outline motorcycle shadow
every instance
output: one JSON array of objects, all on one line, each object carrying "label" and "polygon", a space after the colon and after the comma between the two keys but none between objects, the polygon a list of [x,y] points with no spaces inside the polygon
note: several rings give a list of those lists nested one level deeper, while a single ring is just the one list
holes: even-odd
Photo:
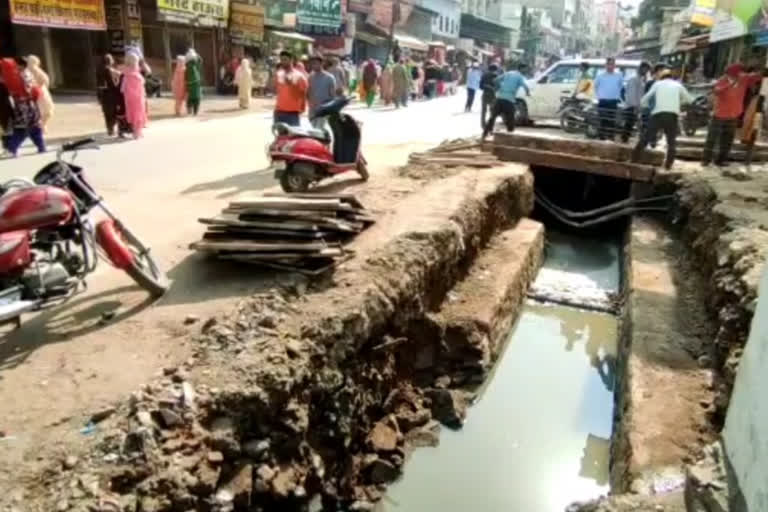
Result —
[{"label": "motorcycle shadow", "polygon": [[39,312],[23,316],[21,325],[18,329],[14,323],[0,325],[0,371],[16,367],[23,363],[34,351],[43,346],[63,342],[92,333],[130,318],[144,310],[154,302],[148,295],[144,300],[128,304],[124,297],[125,292],[136,292],[137,286],[129,285],[102,291],[94,294],[85,294]]}]

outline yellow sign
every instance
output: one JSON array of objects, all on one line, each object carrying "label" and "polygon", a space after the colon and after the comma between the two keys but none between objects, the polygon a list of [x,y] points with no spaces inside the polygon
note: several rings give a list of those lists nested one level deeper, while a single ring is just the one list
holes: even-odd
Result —
[{"label": "yellow sign", "polygon": [[225,26],[229,16],[229,0],[157,0],[157,4],[158,10],[161,16],[165,21],[188,22],[197,25],[214,26]]},{"label": "yellow sign", "polygon": [[10,0],[11,19],[14,23],[62,28],[98,30],[105,30],[106,26],[104,4],[103,0]]},{"label": "yellow sign", "polygon": [[230,7],[231,11],[230,18],[230,33],[233,40],[246,44],[263,41],[264,31],[265,10],[263,6],[244,3],[233,1]]},{"label": "yellow sign", "polygon": [[714,18],[717,0],[694,0],[693,11],[691,15],[691,23],[694,24],[706,27],[712,27],[714,24]]}]

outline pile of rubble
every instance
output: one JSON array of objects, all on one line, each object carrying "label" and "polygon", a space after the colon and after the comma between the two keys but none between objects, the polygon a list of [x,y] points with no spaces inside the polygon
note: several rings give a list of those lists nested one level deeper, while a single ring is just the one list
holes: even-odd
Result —
[{"label": "pile of rubble", "polygon": [[[381,340],[370,348],[370,357],[340,372],[325,368],[303,381],[303,391],[295,389],[280,391],[279,383],[270,392],[250,384],[244,375],[242,386],[217,389],[195,382],[197,374],[214,377],[218,358],[229,358],[244,351],[263,350],[275,367],[274,379],[282,379],[278,366],[291,373],[291,362],[307,356],[313,349],[296,341],[280,340],[276,325],[301,309],[287,295],[271,293],[253,297],[241,305],[234,322],[205,321],[197,355],[178,368],[166,368],[158,380],[133,393],[128,401],[98,425],[103,437],[89,456],[69,457],[57,463],[47,487],[57,511],[131,511],[154,512],[184,510],[273,510],[277,507],[298,508],[319,497],[326,507],[346,506],[351,510],[371,510],[384,493],[387,484],[397,479],[412,448],[437,445],[440,425],[461,427],[469,398],[464,392],[443,387],[417,388],[396,374],[392,340]],[[435,384],[442,387],[449,381],[442,379]]]}]

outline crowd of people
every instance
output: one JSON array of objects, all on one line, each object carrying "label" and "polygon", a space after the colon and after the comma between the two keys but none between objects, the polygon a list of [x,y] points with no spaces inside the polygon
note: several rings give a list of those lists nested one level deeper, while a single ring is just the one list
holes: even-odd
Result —
[{"label": "crowd of people", "polygon": [[[641,63],[636,74],[625,82],[623,74],[616,69],[615,59],[609,58],[606,62],[605,70],[599,73],[591,85],[588,77],[588,68],[582,68],[582,79],[577,86],[577,93],[593,87],[597,99],[600,122],[599,137],[604,140],[613,140],[618,133],[624,143],[628,142],[638,120],[642,120],[633,154],[633,160],[640,160],[643,150],[649,146],[654,146],[662,133],[666,140],[666,153],[664,165],[667,169],[671,168],[675,160],[677,139],[682,115],[686,106],[692,103],[693,97],[668,65],[660,63],[653,66],[646,62]],[[738,128],[745,143],[753,145],[756,137],[755,114],[759,109],[758,88],[762,79],[762,73],[748,72],[743,65],[737,63],[729,66],[712,90],[713,106],[703,153],[703,165],[707,166],[714,162],[718,167],[727,165],[732,145]],[[619,117],[618,107],[623,101],[624,107]],[[717,145],[718,151],[715,157],[714,149]]]},{"label": "crowd of people", "polygon": [[31,139],[39,152],[45,152],[44,133],[54,113],[54,104],[49,89],[49,77],[41,67],[39,58],[33,55],[25,57],[9,58],[0,58],[0,134],[3,152],[14,157],[18,155],[18,150],[27,138]]}]

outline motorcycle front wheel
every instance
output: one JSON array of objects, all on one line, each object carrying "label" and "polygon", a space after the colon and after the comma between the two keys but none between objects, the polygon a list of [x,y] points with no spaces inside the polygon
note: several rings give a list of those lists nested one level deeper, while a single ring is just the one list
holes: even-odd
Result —
[{"label": "motorcycle front wheel", "polygon": [[142,288],[151,294],[155,298],[162,296],[169,288],[169,282],[166,275],[159,268],[148,249],[128,230],[120,229],[120,233],[125,243],[133,254],[133,260],[132,264],[124,269],[127,274]]},{"label": "motorcycle front wheel", "polygon": [[561,129],[567,133],[577,133],[581,130],[583,122],[579,119],[575,117],[575,109],[571,108],[567,108],[561,113],[560,120]]},{"label": "motorcycle front wheel", "polygon": [[308,190],[311,183],[311,177],[315,172],[313,164],[299,162],[291,165],[283,173],[280,177],[281,188],[287,193],[302,193]]}]

